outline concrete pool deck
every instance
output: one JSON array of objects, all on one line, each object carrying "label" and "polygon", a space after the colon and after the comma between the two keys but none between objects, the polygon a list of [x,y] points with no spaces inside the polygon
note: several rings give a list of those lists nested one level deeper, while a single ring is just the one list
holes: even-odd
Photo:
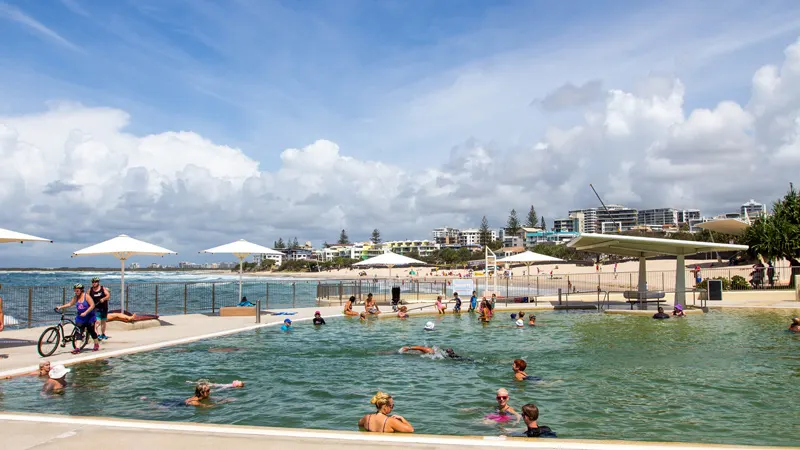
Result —
[{"label": "concrete pool deck", "polygon": [[[514,438],[474,436],[447,436],[412,434],[389,434],[342,431],[200,424],[176,422],[163,422],[31,414],[0,414],[0,426],[4,431],[2,441],[2,450],[54,449],[67,450],[84,450],[88,446],[109,443],[117,450],[137,450],[141,448],[183,448],[195,450],[215,450],[221,448],[235,448],[239,450],[272,449],[364,449],[379,446],[383,449],[453,449],[461,447],[484,448],[512,448],[610,450],[614,449],[647,450],[698,450],[743,448],[743,446],[702,444],[618,441]],[[744,446],[750,450],[798,448],[786,447]]]}]

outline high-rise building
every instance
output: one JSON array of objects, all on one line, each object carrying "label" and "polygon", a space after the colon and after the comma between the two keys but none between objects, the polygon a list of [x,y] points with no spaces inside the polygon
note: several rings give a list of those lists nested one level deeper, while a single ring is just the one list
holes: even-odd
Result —
[{"label": "high-rise building", "polygon": [[752,199],[751,199],[746,203],[742,204],[740,208],[740,217],[754,218],[766,213],[766,208],[764,204],[759,203]]},{"label": "high-rise building", "polygon": [[568,212],[570,218],[578,219],[578,229],[573,231],[584,233],[597,233],[599,229],[597,221],[597,208],[587,208],[589,209],[576,210],[572,210]]},{"label": "high-rise building", "polygon": [[[468,229],[464,230],[461,230],[458,237],[458,244],[463,245],[461,246],[479,245],[481,244],[480,233],[480,229]],[[490,230],[490,240],[497,240],[497,230]]]},{"label": "high-rise building", "polygon": [[442,244],[447,245],[454,244],[458,243],[459,239],[459,235],[460,231],[458,229],[447,227],[443,227],[441,228],[437,228],[433,230],[433,235],[434,241],[438,244]]},{"label": "high-rise building", "polygon": [[[560,218],[553,221],[552,231],[559,232],[578,232],[581,227],[581,220],[576,217],[570,217],[568,218]],[[583,217],[583,213],[576,213],[582,215]]]},{"label": "high-rise building", "polygon": [[678,219],[678,223],[688,223],[693,220],[697,220],[701,218],[700,210],[696,209],[688,209],[684,210],[677,210]]},{"label": "high-rise building", "polygon": [[596,208],[598,229],[602,233],[611,233],[615,232],[628,231],[637,225],[638,217],[638,211],[632,208],[628,208],[621,205],[610,204],[605,208]]},{"label": "high-rise building", "polygon": [[677,210],[673,208],[659,208],[655,209],[647,209],[639,210],[637,215],[638,225],[657,225],[661,226],[666,225],[677,225],[679,221],[678,218],[679,215]]}]

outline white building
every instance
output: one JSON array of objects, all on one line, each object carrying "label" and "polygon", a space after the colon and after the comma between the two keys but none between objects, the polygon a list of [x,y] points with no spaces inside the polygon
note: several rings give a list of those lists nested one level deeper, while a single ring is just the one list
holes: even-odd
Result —
[{"label": "white building", "polygon": [[766,208],[764,204],[759,203],[752,199],[751,199],[746,203],[742,204],[740,208],[740,216],[743,218],[749,218],[751,219],[757,217],[766,213]]},{"label": "white building", "polygon": [[[479,245],[481,244],[480,233],[480,229],[467,229],[465,230],[460,230],[458,243],[462,246]],[[497,240],[497,230],[490,230],[490,240],[494,241]]]},{"label": "white building", "polygon": [[568,214],[570,218],[578,219],[578,229],[573,231],[584,233],[594,233],[598,232],[597,213],[597,208],[587,208],[589,209],[573,210],[569,211]]},{"label": "white building", "polygon": [[638,211],[638,225],[648,225],[653,226],[673,225],[677,226],[679,222],[679,215],[677,210],[673,208],[658,208],[654,209],[643,209]]},{"label": "white building", "polygon": [[131,269],[138,269],[140,268],[140,264],[136,262],[132,262],[128,264],[128,268]]},{"label": "white building", "polygon": [[458,243],[458,241],[460,230],[454,228],[446,227],[438,228],[433,230],[433,239],[435,243],[440,244],[445,244],[445,245]]},{"label": "white building", "polygon": [[678,217],[678,223],[688,223],[692,220],[700,219],[701,217],[700,210],[696,209],[688,209],[682,210],[677,211]]}]

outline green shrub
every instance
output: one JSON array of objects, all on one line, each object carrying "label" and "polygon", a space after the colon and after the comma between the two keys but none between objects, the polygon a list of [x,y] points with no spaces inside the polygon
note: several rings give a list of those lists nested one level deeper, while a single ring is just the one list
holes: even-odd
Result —
[{"label": "green shrub", "polygon": [[750,289],[750,285],[746,278],[742,276],[738,275],[734,275],[731,279],[731,290],[743,290]]}]

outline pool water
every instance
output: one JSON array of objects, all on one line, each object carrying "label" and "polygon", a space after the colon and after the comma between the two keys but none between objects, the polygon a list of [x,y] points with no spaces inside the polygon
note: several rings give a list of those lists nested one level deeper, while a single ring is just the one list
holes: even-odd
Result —
[{"label": "pool water", "polygon": [[[510,404],[519,411],[524,403],[535,402],[540,410],[540,424],[550,426],[561,438],[606,439],[776,445],[796,445],[800,414],[800,335],[786,332],[789,316],[779,312],[715,312],[659,322],[645,317],[573,312],[538,312],[539,328],[515,329],[507,313],[499,313],[491,324],[483,325],[472,315],[371,320],[366,325],[355,319],[330,319],[327,326],[316,328],[308,322],[298,322],[289,334],[271,327],[217,339],[75,366],[67,381],[72,385],[64,395],[47,398],[40,395],[41,380],[29,376],[0,383],[0,408],[4,410],[160,420],[325,429],[356,430],[359,417],[375,410],[368,400],[379,389],[395,396],[395,412],[409,420],[419,434],[496,435],[523,431],[524,425],[488,423],[483,419],[495,404],[495,389],[505,386],[510,392]],[[211,408],[158,406],[160,402],[180,401],[193,395],[193,386],[185,382],[202,378],[223,384],[239,378],[247,383],[244,389],[212,391],[212,399],[233,398],[233,402]],[[403,344],[450,347],[473,362],[397,353]],[[541,377],[541,381],[515,381],[510,367],[516,357],[528,361],[527,374]],[[428,320],[436,322],[435,332],[422,331]],[[219,347],[238,347],[234,352],[208,352]]]}]

